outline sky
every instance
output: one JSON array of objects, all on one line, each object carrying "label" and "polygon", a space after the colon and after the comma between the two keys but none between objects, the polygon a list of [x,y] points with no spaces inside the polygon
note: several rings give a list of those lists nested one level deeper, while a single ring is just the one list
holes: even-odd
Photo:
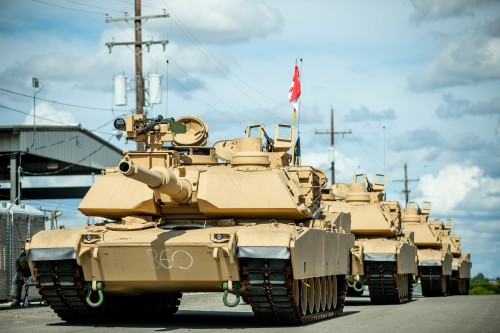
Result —
[{"label": "sky", "polygon": [[[144,75],[162,74],[162,103],[147,108],[149,117],[160,115],[177,118],[184,115],[197,115],[208,124],[210,135],[209,144],[242,136],[247,125],[264,123],[269,133],[273,133],[274,123],[292,123],[292,109],[288,95],[295,64],[300,68],[302,90],[298,126],[302,147],[302,164],[324,168],[329,175],[330,161],[329,156],[330,136],[316,133],[330,131],[330,108],[335,112],[335,132],[352,132],[335,135],[335,163],[336,183],[350,183],[355,173],[385,173],[387,177],[387,198],[404,204],[403,186],[404,164],[408,165],[410,200],[433,202],[431,217],[454,223],[452,233],[462,236],[462,250],[471,253],[474,275],[480,272],[491,278],[500,277],[500,70],[500,0],[353,0],[349,1],[241,0],[142,0],[142,15],[159,15],[167,11],[169,18],[148,19],[143,25],[143,41],[169,40],[165,50],[158,44],[143,52]],[[78,124],[123,149],[134,149],[134,145],[113,137],[113,119],[135,112],[134,52],[130,46],[116,46],[109,50],[104,43],[132,41],[134,36],[133,22],[106,22],[106,15],[113,19],[134,16],[133,0],[0,0],[0,125],[33,125],[33,94],[37,93],[36,124]],[[67,200],[33,201],[28,203],[50,210],[57,208],[64,211],[58,222],[69,226],[85,225],[88,219],[76,210],[78,202]],[[24,186],[44,186],[48,184],[91,185],[91,177],[23,177]],[[128,106],[113,105],[113,78],[116,74],[129,77]],[[42,89],[32,89],[32,77],[40,79]]]}]

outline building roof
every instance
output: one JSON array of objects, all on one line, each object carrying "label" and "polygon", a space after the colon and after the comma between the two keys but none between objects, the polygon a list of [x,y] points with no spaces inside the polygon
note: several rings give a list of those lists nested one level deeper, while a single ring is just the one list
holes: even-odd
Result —
[{"label": "building roof", "polygon": [[[122,157],[122,150],[96,135],[80,126],[37,126],[17,125],[15,126],[0,126],[0,182],[9,182],[11,177],[10,167],[12,158],[17,158],[17,162],[21,167],[21,175],[32,177],[36,176],[83,175],[100,174],[101,170],[107,167],[117,165]],[[56,188],[22,189],[22,196],[35,199],[50,198],[82,198],[89,187],[79,187],[77,188]],[[5,198],[9,189],[0,189],[0,197]]]}]

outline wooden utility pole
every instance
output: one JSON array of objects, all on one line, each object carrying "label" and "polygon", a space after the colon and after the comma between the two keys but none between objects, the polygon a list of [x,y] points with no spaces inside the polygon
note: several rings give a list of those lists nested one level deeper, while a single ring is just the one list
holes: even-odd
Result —
[{"label": "wooden utility pole", "polygon": [[[146,45],[148,52],[152,44],[162,44],[164,52],[166,44],[168,44],[168,40],[156,41],[142,41],[142,21],[153,18],[166,18],[170,16],[164,9],[164,13],[160,15],[142,16],[141,13],[141,0],[135,0],[135,17],[129,18],[126,13],[124,18],[113,19],[107,15],[106,18],[106,22],[134,21],[135,33],[135,42],[114,42],[114,41],[106,43],[110,53],[114,45],[115,46],[121,46],[134,45],[135,55],[135,67],[136,89],[136,114],[144,114],[144,85],[143,76],[142,45]],[[141,142],[137,142],[137,150],[144,150],[144,144]]]},{"label": "wooden utility pole", "polygon": [[135,56],[136,84],[136,114],[143,114],[144,98],[144,83],[142,73],[143,73],[142,64],[142,31],[141,8],[141,0],[135,0],[135,17],[134,21],[135,31]]},{"label": "wooden utility pole", "polygon": [[331,141],[330,150],[331,172],[331,184],[333,185],[335,182],[335,159],[334,152],[335,154],[334,145],[334,135],[337,134],[342,134],[344,138],[345,133],[346,134],[352,134],[351,130],[347,131],[335,132],[334,129],[334,110],[332,106],[331,109],[330,125],[331,125],[330,131],[315,131],[315,134],[329,134],[330,136],[330,143]]},{"label": "wooden utility pole", "polygon": [[407,166],[406,162],[404,165],[404,179],[402,180],[394,180],[394,182],[404,182],[404,190],[402,191],[405,195],[405,199],[406,207],[408,206],[409,198],[409,194],[411,191],[408,187],[408,183],[414,181],[419,181],[419,179],[408,179]]}]

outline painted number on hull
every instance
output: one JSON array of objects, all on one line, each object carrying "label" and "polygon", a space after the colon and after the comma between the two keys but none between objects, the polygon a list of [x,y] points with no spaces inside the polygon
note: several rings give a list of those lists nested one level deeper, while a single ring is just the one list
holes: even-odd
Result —
[{"label": "painted number on hull", "polygon": [[183,250],[177,250],[173,252],[171,250],[165,249],[160,252],[153,249],[147,249],[147,253],[151,263],[153,269],[170,269],[174,267],[185,270],[189,269],[193,264],[193,259],[191,255],[187,252]]}]

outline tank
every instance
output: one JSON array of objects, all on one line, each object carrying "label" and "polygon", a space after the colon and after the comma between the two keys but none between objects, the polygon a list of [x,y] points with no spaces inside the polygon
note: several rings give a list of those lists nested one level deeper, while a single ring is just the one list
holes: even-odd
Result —
[{"label": "tank", "polygon": [[452,269],[450,292],[453,295],[467,295],[469,291],[472,263],[470,259],[470,254],[461,251],[461,236],[451,235],[451,230],[453,225],[450,223],[444,225],[442,232],[443,243],[448,245],[453,256]]},{"label": "tank", "polygon": [[432,206],[430,202],[423,202],[421,209],[414,201],[408,203],[407,208],[402,210],[402,217],[403,227],[405,231],[410,231],[414,233],[414,243],[418,248],[417,252],[418,268],[418,277],[420,281],[423,296],[445,296],[449,294],[451,286],[450,281],[452,273],[452,267],[453,257],[450,251],[450,247],[448,243],[443,241],[442,231],[444,230],[444,225],[440,220],[428,221]]},{"label": "tank", "polygon": [[340,315],[344,306],[349,270],[349,251],[354,244],[354,237],[350,232],[350,214],[341,212],[326,215],[321,212],[321,187],[326,181],[324,171],[313,167],[290,165],[295,129],[287,124],[277,124],[274,140],[268,136],[263,125],[248,126],[245,137],[220,141],[208,147],[208,126],[200,118],[188,116],[177,119],[148,119],[142,114],[115,120],[115,128],[125,132],[128,140],[146,143],[145,151],[125,151],[120,164],[104,169],[78,207],[86,215],[106,218],[104,222],[80,228],[41,231],[26,244],[30,267],[40,293],[57,315],[67,322],[95,322],[137,319],[165,320],[178,310],[184,292],[219,292],[223,303],[229,307],[237,306],[241,298],[250,305],[258,321],[277,325],[297,325]]},{"label": "tank", "polygon": [[414,276],[417,272],[416,259],[417,248],[413,243],[413,236],[411,232],[403,233],[401,226],[401,211],[398,201],[384,201],[382,192],[386,183],[386,176],[379,174],[375,175],[373,183],[369,182],[364,174],[354,175],[354,182],[350,184],[333,184],[328,195],[324,195],[323,206],[325,213],[351,213],[351,231],[355,236],[355,246],[351,252],[352,273],[349,278],[349,295],[358,296],[362,294],[364,285],[367,285],[371,302],[375,304],[398,304],[412,300],[412,291]]}]

